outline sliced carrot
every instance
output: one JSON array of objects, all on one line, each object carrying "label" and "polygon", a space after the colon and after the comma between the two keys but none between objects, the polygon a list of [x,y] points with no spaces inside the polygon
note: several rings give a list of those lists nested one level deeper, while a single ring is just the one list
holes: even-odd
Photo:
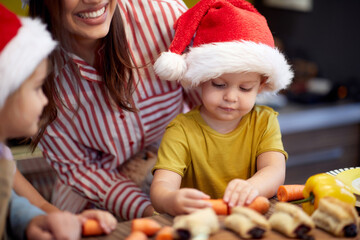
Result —
[{"label": "sliced carrot", "polygon": [[163,226],[165,227],[162,227],[159,231],[156,236],[156,239],[154,240],[173,240],[174,236],[173,235],[174,229],[172,227],[168,226]]},{"label": "sliced carrot", "polygon": [[82,235],[84,236],[88,236],[101,235],[105,233],[101,227],[98,221],[94,219],[87,219],[85,223],[83,223],[82,228]]},{"label": "sliced carrot", "polygon": [[229,208],[227,204],[227,203],[224,202],[223,199],[203,199],[206,201],[211,203],[213,209],[217,215],[228,215],[229,213]]},{"label": "sliced carrot", "polygon": [[304,198],[303,193],[304,185],[299,185],[293,184],[295,185],[283,185],[279,186],[277,193],[277,197],[279,201],[283,202],[287,202],[297,200],[303,199]]},{"label": "sliced carrot", "polygon": [[267,197],[261,196],[259,196],[255,198],[253,202],[246,206],[247,207],[251,208],[262,214],[264,214],[269,210],[270,206],[270,202]]},{"label": "sliced carrot", "polygon": [[125,240],[147,240],[148,238],[146,234],[140,231],[133,231],[135,232],[131,232],[131,234],[126,237]]},{"label": "sliced carrot", "polygon": [[156,221],[154,219],[146,218],[139,218],[137,219],[133,219],[132,222],[132,232],[139,231],[143,232],[144,233],[148,236],[152,236],[153,235],[161,229],[161,225]]}]

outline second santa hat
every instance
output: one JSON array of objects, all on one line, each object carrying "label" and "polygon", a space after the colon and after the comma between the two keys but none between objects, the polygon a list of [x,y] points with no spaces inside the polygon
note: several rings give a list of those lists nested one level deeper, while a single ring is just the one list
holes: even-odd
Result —
[{"label": "second santa hat", "polygon": [[0,4],[0,109],[2,108],[8,96],[18,89],[23,82],[32,74],[40,62],[50,54],[57,44],[52,38],[50,33],[46,29],[46,25],[42,23],[39,19],[24,18],[20,18]]},{"label": "second santa hat", "polygon": [[[274,45],[274,40],[269,28],[266,20],[250,3],[244,0],[200,0],[197,4],[182,15],[178,20],[175,26],[175,35],[168,52],[163,52],[155,63],[154,67],[156,72],[162,80],[181,81],[184,86],[196,86],[201,83],[219,76],[225,73],[246,72],[258,72],[268,77],[265,90],[269,92],[276,92],[286,87],[291,81],[293,73],[283,54],[276,49]],[[193,46],[185,53],[190,44],[193,38]]]}]

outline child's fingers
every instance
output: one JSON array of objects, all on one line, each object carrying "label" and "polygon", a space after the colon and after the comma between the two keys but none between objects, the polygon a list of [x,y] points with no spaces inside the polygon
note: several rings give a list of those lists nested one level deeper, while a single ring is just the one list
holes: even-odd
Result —
[{"label": "child's fingers", "polygon": [[86,210],[80,214],[80,217],[87,219],[96,219],[99,223],[101,227],[107,234],[109,233],[116,228],[117,221],[115,217],[110,213],[106,211],[93,209],[91,210]]},{"label": "child's fingers", "polygon": [[224,201],[228,203],[230,200],[232,194],[238,183],[238,181],[234,180],[232,181],[230,181],[227,186],[225,190],[224,197],[223,196]]},{"label": "child's fingers", "polygon": [[211,203],[207,202],[203,200],[197,200],[188,199],[184,200],[184,206],[190,208],[194,208],[199,209],[209,207],[211,207]]},{"label": "child's fingers", "polygon": [[204,201],[204,199],[210,199],[210,197],[206,194],[198,190],[194,189],[181,189],[176,201],[177,201],[177,205],[179,208],[181,212],[185,212],[188,213],[193,211],[193,209],[199,209],[207,207],[211,207],[211,203]]},{"label": "child's fingers", "polygon": [[240,181],[231,181],[228,185],[225,192],[224,197],[224,201],[227,202],[229,207],[233,207],[237,205],[239,205],[238,202],[239,199],[242,194],[242,189],[241,185],[242,185]]},{"label": "child's fingers", "polygon": [[196,200],[197,199],[210,199],[210,196],[204,193],[203,192],[196,189],[184,189],[184,196],[187,198]]},{"label": "child's fingers", "polygon": [[229,207],[239,206],[243,206],[248,198],[253,189],[253,187],[252,186],[248,184],[244,184],[244,182],[238,182],[238,183],[232,193],[229,202]]},{"label": "child's fingers", "polygon": [[199,210],[199,208],[193,207],[185,207],[184,210],[184,214],[189,214],[194,212],[198,210]]},{"label": "child's fingers", "polygon": [[257,196],[259,196],[259,191],[256,189],[252,189],[249,194],[245,202],[245,205],[249,205],[250,204],[254,201]]}]

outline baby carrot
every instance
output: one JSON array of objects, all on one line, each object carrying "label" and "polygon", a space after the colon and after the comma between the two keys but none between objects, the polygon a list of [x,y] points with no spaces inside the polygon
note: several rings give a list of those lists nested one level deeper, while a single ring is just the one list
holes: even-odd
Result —
[{"label": "baby carrot", "polygon": [[247,207],[251,208],[262,214],[264,214],[269,210],[270,206],[270,200],[269,202],[268,198],[262,196],[258,196],[253,200],[254,201],[245,207]]},{"label": "baby carrot", "polygon": [[153,235],[161,229],[161,225],[156,221],[152,219],[148,218],[139,218],[137,219],[133,219],[132,222],[132,232],[139,231],[143,232],[144,233],[148,236],[152,236]]},{"label": "baby carrot", "polygon": [[277,193],[277,197],[279,201],[283,202],[287,202],[297,200],[303,199],[304,198],[303,193],[304,185],[299,185],[293,184],[295,185],[283,185],[279,186]]},{"label": "baby carrot", "polygon": [[147,240],[148,238],[146,234],[140,231],[133,231],[135,232],[131,232],[131,234],[126,237],[125,240]]},{"label": "baby carrot", "polygon": [[163,226],[165,227],[162,227],[159,231],[156,236],[156,239],[154,240],[173,240],[173,233],[174,229],[172,227],[168,226]]},{"label": "baby carrot", "polygon": [[94,219],[87,219],[85,223],[83,223],[82,228],[82,235],[85,236],[89,236],[100,235],[104,234],[104,232],[100,225],[98,221]]},{"label": "baby carrot", "polygon": [[224,202],[223,199],[203,199],[206,201],[211,203],[213,209],[217,215],[228,215],[229,213],[229,208],[227,204],[227,203]]}]

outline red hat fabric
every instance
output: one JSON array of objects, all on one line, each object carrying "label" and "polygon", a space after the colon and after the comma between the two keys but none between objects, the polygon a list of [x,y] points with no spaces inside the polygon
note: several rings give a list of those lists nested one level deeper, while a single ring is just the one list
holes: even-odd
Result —
[{"label": "red hat fabric", "polygon": [[52,38],[45,25],[38,19],[20,18],[0,4],[0,86],[0,110],[9,95],[19,88],[22,83],[32,74],[40,62],[49,55],[56,45],[56,43]]},{"label": "red hat fabric", "polygon": [[[184,86],[196,86],[200,83],[219,76],[225,73],[246,72],[258,72],[268,77],[267,83],[265,89],[270,92],[276,92],[286,87],[291,81],[293,73],[283,54],[278,51],[274,45],[274,40],[267,23],[266,19],[256,10],[252,4],[244,0],[200,0],[197,4],[182,15],[178,20],[175,26],[175,35],[168,52],[163,52],[155,63],[154,67],[156,72],[162,80],[181,81]],[[191,47],[189,46],[193,38],[193,43]]]}]

